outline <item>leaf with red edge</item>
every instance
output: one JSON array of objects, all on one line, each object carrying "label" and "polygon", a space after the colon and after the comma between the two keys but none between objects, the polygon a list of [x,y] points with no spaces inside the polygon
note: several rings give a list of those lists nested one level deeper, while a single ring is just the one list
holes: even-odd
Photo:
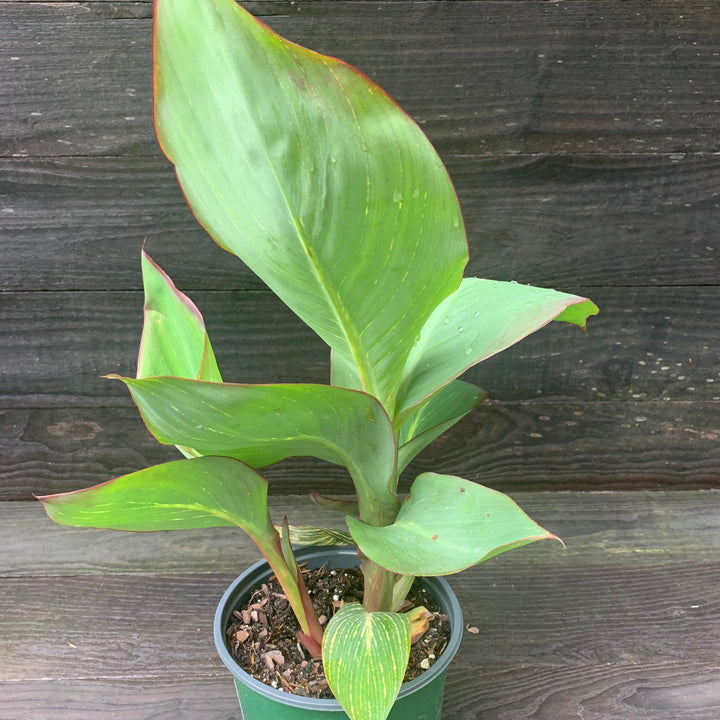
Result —
[{"label": "leaf with red edge", "polygon": [[573,323],[584,328],[586,318],[597,313],[598,309],[591,301],[579,296],[517,283],[471,278],[465,278],[458,290],[440,303],[426,323],[409,355],[403,376],[394,422],[407,417],[413,407],[471,367],[511,346],[556,319]]},{"label": "leaf with red edge", "polygon": [[350,532],[363,554],[379,565],[393,572],[404,575],[434,576],[455,573],[509,550],[543,539],[559,539],[527,516],[511,498],[497,491],[458,477],[425,472],[416,479],[394,523],[383,527],[372,527],[353,517],[346,518]]},{"label": "leaf with red edge", "polygon": [[145,298],[143,331],[138,359],[137,378],[165,375],[221,382],[221,378],[201,313],[188,296],[178,290],[168,275],[143,251],[142,256],[142,272]]},{"label": "leaf with red edge", "polygon": [[232,0],[157,0],[154,31],[155,122],[161,147],[173,164],[187,201],[198,220],[219,245],[237,255],[357,373],[363,388],[391,410],[408,353],[422,325],[438,303],[458,287],[467,258],[467,244],[458,200],[442,161],[416,123],[377,86],[349,65],[292,44],[261,23]]}]

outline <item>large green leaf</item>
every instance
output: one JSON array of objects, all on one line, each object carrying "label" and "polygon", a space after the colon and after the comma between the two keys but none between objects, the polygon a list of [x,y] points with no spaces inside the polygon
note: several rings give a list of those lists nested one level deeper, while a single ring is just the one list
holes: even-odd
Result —
[{"label": "large green leaf", "polygon": [[396,456],[393,428],[382,406],[372,397],[364,393],[324,385],[247,385],[214,383],[167,377],[140,379],[120,378],[128,386],[148,428],[160,442],[193,447],[203,455],[220,455],[236,458],[253,467],[263,467],[291,456],[311,456],[344,465],[353,477],[363,518],[387,522],[393,518],[399,504],[391,486]]},{"label": "large green leaf", "polygon": [[443,165],[421,130],[383,91],[350,66],[292,44],[265,27],[232,0],[157,0],[154,39],[156,128],[161,147],[172,162],[191,210],[217,243],[240,257],[311,327],[347,362],[357,367],[364,389],[392,408],[406,357],[422,326],[437,304],[458,287],[468,253],[458,201]]},{"label": "large green leaf", "polygon": [[204,457],[190,460],[179,460],[141,470],[84,490],[40,497],[48,514],[54,521],[64,525],[134,531],[149,531],[232,526],[239,526],[255,538],[273,537],[275,532],[267,511],[267,481],[245,464],[232,459],[219,457]]},{"label": "large green leaf", "polygon": [[330,688],[351,720],[386,720],[401,686],[409,657],[411,634],[410,621],[407,615],[389,612],[367,612],[358,602],[344,606],[335,614],[328,625],[323,638],[322,654],[324,667]]},{"label": "large green leaf", "polygon": [[597,306],[585,298],[547,289],[507,282],[468,278],[463,281],[458,290],[443,301],[430,316],[408,358],[399,395],[396,416],[403,417],[407,410],[474,365],[507,348],[555,319],[571,322],[584,328],[586,318],[598,312]]},{"label": "large green leaf", "polygon": [[535,523],[506,495],[462,478],[431,473],[419,475],[412,485],[410,495],[403,505],[394,523],[385,527],[372,527],[348,515],[346,520],[351,533],[362,552],[373,561],[393,572],[409,575],[433,576],[455,573],[505,551],[543,539],[558,539]]},{"label": "large green leaf", "polygon": [[169,276],[143,251],[142,256],[142,272],[145,297],[143,330],[138,361],[137,378],[167,375],[220,382],[221,378],[201,314],[192,301],[176,288]]},{"label": "large green leaf", "polygon": [[474,385],[460,380],[455,380],[434,393],[429,399],[414,408],[412,413],[406,422],[402,424],[397,433],[398,441],[398,472],[402,471],[417,454],[434,440],[460,420],[473,408],[486,397],[486,392]]}]

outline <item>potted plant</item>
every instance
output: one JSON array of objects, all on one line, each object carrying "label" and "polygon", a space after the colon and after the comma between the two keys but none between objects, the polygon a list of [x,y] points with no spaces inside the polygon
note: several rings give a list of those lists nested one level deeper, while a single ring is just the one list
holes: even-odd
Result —
[{"label": "potted plant", "polygon": [[[429,473],[419,475],[405,498],[398,493],[399,474],[418,453],[483,399],[485,391],[458,378],[464,371],[556,319],[581,326],[598,308],[583,297],[514,283],[463,277],[468,248],[457,198],[443,164],[419,128],[383,91],[352,67],[285,41],[231,0],[156,0],[154,35],[155,122],[160,146],[175,166],[180,185],[196,218],[221,247],[237,255],[331,348],[331,385],[223,383],[200,311],[143,251],[145,311],[136,378],[123,378],[147,426],[160,442],[176,445],[186,459],[147,468],[88,489],[40,498],[49,516],[60,524],[139,531],[234,526],[244,529],[257,544],[267,564],[250,570],[251,583],[275,576],[299,623],[297,636],[307,657],[322,657],[329,685],[339,702],[301,699],[291,715],[292,697],[282,696],[283,712],[266,708],[283,693],[273,690],[244,704],[244,717],[315,717],[328,711],[357,720],[385,720],[396,701],[419,691],[424,715],[417,704],[404,716],[438,718],[440,704],[423,696],[424,680],[400,691],[412,639],[423,630],[423,608],[399,611],[414,579],[452,574],[512,548],[556,536],[536,524],[506,495],[459,477]],[[312,456],[347,467],[357,495],[353,501],[315,496],[316,502],[344,513],[352,548],[335,556],[293,549],[293,542],[309,536],[325,542],[331,534],[321,528],[274,527],[267,508],[267,482],[257,470],[291,456]],[[334,566],[359,563],[364,583],[363,601],[343,604],[323,627],[304,582],[301,561]],[[250,591],[235,583],[219,607],[216,632],[222,657],[228,618]],[[454,602],[446,582],[426,580],[446,613]],[[456,647],[461,620],[455,614],[451,651]]]}]

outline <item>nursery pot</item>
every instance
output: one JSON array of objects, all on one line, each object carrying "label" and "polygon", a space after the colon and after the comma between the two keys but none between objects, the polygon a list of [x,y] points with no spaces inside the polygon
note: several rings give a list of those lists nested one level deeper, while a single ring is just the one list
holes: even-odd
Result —
[{"label": "nursery pot", "polygon": [[[273,572],[264,560],[255,564],[239,576],[223,595],[216,612],[214,624],[214,637],[216,648],[223,662],[233,675],[244,720],[349,720],[337,700],[301,697],[275,689],[257,680],[243,670],[230,655],[226,645],[226,631],[232,621],[232,612],[246,604],[254,588],[267,581]],[[458,649],[462,632],[462,616],[460,607],[454,593],[443,578],[421,578],[420,580],[437,602],[443,613],[448,616],[451,634],[444,652],[431,667],[418,677],[402,686],[387,720],[440,720],[446,670]],[[355,546],[330,546],[326,547],[307,547],[299,549],[296,554],[298,562],[305,563],[312,568],[324,566],[335,569],[343,569],[359,565]]]}]

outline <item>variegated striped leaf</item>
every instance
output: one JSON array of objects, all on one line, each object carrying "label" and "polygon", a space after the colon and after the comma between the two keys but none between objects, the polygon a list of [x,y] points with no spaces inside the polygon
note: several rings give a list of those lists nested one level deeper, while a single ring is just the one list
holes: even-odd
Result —
[{"label": "variegated striped leaf", "polygon": [[367,612],[360,603],[351,603],[341,608],[330,621],[324,634],[322,652],[323,661],[327,679],[331,689],[351,720],[386,720],[401,687],[410,652],[411,624],[407,615],[389,612]]},{"label": "variegated striped leaf", "polygon": [[[306,525],[300,526],[289,525],[288,527],[290,543],[294,546],[320,546],[343,545],[353,545],[354,542],[349,532],[338,529],[330,528],[324,528]],[[282,526],[276,526],[277,532],[282,532]]]}]

